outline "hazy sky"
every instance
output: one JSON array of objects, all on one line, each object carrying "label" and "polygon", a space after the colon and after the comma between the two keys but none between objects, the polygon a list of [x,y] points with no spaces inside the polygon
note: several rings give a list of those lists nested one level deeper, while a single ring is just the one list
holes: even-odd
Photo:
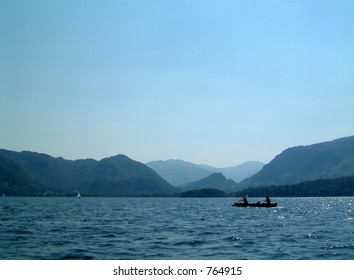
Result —
[{"label": "hazy sky", "polygon": [[354,1],[294,1],[223,1],[192,0],[62,1],[0,0],[0,148],[19,151],[26,150],[41,152],[70,159],[89,158],[99,159],[116,154],[124,154],[143,163],[153,160],[179,159],[221,167],[231,166],[250,160],[269,161],[287,147],[327,141],[354,134]]}]

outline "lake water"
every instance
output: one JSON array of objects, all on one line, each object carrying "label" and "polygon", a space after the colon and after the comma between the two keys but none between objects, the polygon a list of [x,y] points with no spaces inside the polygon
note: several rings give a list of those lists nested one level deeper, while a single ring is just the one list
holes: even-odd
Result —
[{"label": "lake water", "polygon": [[[268,260],[291,259],[354,259],[354,198],[272,198],[278,204],[278,208],[235,208],[231,206],[235,199],[227,198],[61,198],[0,197],[0,259],[125,259],[129,260],[166,259],[223,259],[227,260],[238,259]],[[249,202],[258,201],[250,197]]]}]

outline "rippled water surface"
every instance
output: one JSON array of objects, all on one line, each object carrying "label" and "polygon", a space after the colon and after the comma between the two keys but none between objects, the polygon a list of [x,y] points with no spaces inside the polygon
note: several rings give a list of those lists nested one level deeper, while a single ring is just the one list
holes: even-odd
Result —
[{"label": "rippled water surface", "polygon": [[237,208],[231,207],[234,200],[229,198],[48,198],[0,197],[0,259],[257,259],[354,259],[354,198],[273,198],[278,204],[278,208]]}]

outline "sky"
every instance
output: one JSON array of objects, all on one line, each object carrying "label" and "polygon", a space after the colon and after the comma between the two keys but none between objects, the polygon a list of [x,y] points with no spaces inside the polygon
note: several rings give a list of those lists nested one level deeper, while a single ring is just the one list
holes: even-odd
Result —
[{"label": "sky", "polygon": [[0,148],[18,151],[35,151],[69,159],[93,158],[97,160],[118,154],[124,154],[133,159],[145,163],[155,160],[178,159],[220,167],[233,166],[249,160],[259,160],[267,163],[288,147],[324,142],[354,134],[354,1],[298,0],[267,1],[151,0],[84,1],[72,0],[50,1],[0,0]]}]

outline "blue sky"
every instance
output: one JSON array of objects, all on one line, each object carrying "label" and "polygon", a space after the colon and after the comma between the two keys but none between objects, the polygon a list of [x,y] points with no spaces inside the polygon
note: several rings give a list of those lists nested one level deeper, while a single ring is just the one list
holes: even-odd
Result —
[{"label": "blue sky", "polygon": [[179,159],[221,167],[231,166],[250,160],[269,161],[286,148],[326,141],[354,134],[354,1],[203,1],[199,0],[121,1],[39,1],[1,0],[0,8],[0,148],[41,152],[70,159],[89,158],[99,159],[121,153],[144,163],[153,160]]}]

